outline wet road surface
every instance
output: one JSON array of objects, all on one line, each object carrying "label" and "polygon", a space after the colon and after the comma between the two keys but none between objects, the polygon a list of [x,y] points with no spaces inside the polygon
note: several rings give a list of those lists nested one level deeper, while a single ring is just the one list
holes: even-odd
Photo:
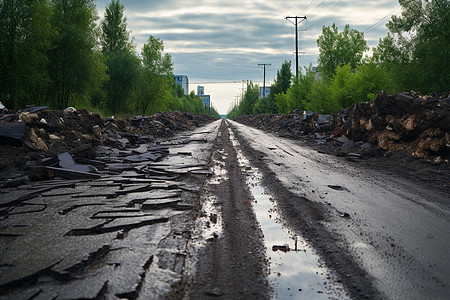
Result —
[{"label": "wet road surface", "polygon": [[450,257],[447,250],[450,246],[450,199],[435,192],[418,187],[411,183],[392,176],[353,167],[343,160],[306,149],[295,142],[273,136],[253,128],[231,122],[237,136],[246,143],[247,148],[256,149],[264,155],[260,160],[276,176],[284,187],[294,194],[323,205],[326,209],[322,223],[324,228],[333,234],[341,248],[346,249],[367,274],[381,297],[391,299],[446,299],[450,292]]},{"label": "wet road surface", "polygon": [[[224,299],[357,299],[361,298],[406,299],[446,299],[450,293],[450,199],[395,177],[349,165],[344,160],[319,153],[301,146],[298,142],[277,137],[231,121],[219,120],[196,130],[136,150],[100,149],[98,159],[103,165],[96,177],[72,180],[52,180],[0,191],[0,299],[203,299],[220,297]],[[156,163],[149,158],[160,152],[166,152],[166,157]],[[302,261],[300,255],[306,254],[310,262]]]}]

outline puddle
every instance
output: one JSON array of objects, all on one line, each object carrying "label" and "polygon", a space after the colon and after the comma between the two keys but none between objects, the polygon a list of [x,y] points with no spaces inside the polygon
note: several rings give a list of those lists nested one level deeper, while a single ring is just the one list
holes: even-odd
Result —
[{"label": "puddle", "polygon": [[237,150],[239,163],[243,171],[247,173],[247,183],[254,198],[253,205],[254,210],[264,236],[264,240],[266,251],[266,255],[269,262],[269,273],[268,277],[269,283],[274,292],[270,299],[350,299],[340,283],[335,282],[329,270],[321,264],[319,256],[313,250],[306,240],[292,232],[284,225],[280,216],[277,211],[276,205],[271,195],[267,193],[262,185],[262,176],[249,162],[238,147],[239,144],[230,129],[230,137]]},{"label": "puddle", "polygon": [[[221,210],[221,204],[212,193],[205,193],[202,197],[202,217],[197,218],[195,228],[198,228],[194,232],[194,240],[197,240],[198,246],[204,246],[209,239],[214,239],[222,237],[223,233],[223,224]],[[228,155],[222,150],[218,150],[213,154],[215,157],[215,164],[211,167],[212,174],[211,178],[207,182],[209,186],[215,186],[228,179],[228,173],[225,167],[225,162],[221,159],[217,159],[220,157],[224,158]]]}]

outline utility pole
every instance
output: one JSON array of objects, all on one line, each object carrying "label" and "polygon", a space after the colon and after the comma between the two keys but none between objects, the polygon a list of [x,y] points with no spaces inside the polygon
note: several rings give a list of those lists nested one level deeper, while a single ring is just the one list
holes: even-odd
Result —
[{"label": "utility pole", "polygon": [[263,98],[265,98],[265,80],[266,70],[266,66],[271,66],[271,64],[258,64],[258,66],[263,66],[264,68],[264,74],[263,89]]},{"label": "utility pole", "polygon": [[[302,17],[294,16],[296,17],[289,17],[289,16],[285,18],[285,19],[292,23],[294,25],[295,25],[295,34],[296,54],[296,78],[298,78],[298,31],[297,26],[304,20],[308,18],[306,16]],[[295,22],[293,22],[289,19],[295,19]],[[299,19],[303,20],[299,22]]]}]

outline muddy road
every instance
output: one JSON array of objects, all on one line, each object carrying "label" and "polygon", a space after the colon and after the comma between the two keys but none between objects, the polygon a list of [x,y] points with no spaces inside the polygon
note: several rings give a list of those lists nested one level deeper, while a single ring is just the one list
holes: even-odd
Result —
[{"label": "muddy road", "polygon": [[[96,174],[77,179],[56,179],[0,190],[0,299],[316,299],[447,299],[450,292],[450,197],[436,190],[426,189],[394,172],[375,171],[350,163],[344,159],[316,152],[297,141],[281,138],[229,120],[219,120],[194,130],[133,149],[121,150],[103,147],[95,161],[97,168]],[[156,162],[146,158],[164,152],[163,159]]]}]

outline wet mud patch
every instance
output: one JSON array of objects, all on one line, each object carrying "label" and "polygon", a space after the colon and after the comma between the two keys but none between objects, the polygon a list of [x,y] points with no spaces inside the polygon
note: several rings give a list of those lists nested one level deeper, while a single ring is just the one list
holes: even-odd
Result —
[{"label": "wet mud patch", "polygon": [[252,205],[263,234],[269,270],[268,279],[273,292],[271,299],[303,298],[308,299],[349,299],[349,296],[333,274],[323,264],[320,258],[306,239],[292,231],[278,212],[278,208],[274,198],[263,185],[263,176],[256,167],[252,165],[242,152],[239,142],[235,139],[234,135],[230,130],[230,138],[237,151],[237,158],[242,171],[246,173],[246,182],[254,199]]},{"label": "wet mud patch", "polygon": [[213,149],[216,153],[211,162],[212,169],[218,172],[219,176],[211,181],[209,185],[213,191],[214,201],[212,205],[218,208],[218,213],[205,209],[207,219],[212,229],[218,224],[223,223],[223,234],[213,232],[206,245],[198,254],[197,272],[192,284],[192,288],[187,294],[190,299],[213,299],[220,297],[227,299],[269,299],[269,288],[266,277],[267,273],[265,254],[262,242],[262,235],[257,223],[251,204],[252,198],[245,181],[245,176],[241,171],[236,158],[236,152],[229,139],[229,133],[223,120]]},{"label": "wet mud patch", "polygon": [[361,268],[355,259],[348,250],[349,245],[344,245],[339,242],[339,233],[328,231],[326,223],[330,216],[335,214],[324,204],[307,199],[307,195],[299,195],[288,190],[270,168],[265,154],[257,149],[253,149],[250,142],[241,136],[236,128],[230,123],[230,127],[240,145],[243,152],[257,169],[263,174],[262,185],[273,195],[277,203],[278,211],[282,217],[293,231],[304,237],[319,255],[322,261],[335,275],[338,281],[342,283],[346,292],[348,292],[351,298],[360,299],[368,298],[375,299],[382,298],[374,286],[373,280],[366,271]]}]

